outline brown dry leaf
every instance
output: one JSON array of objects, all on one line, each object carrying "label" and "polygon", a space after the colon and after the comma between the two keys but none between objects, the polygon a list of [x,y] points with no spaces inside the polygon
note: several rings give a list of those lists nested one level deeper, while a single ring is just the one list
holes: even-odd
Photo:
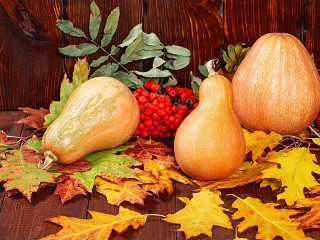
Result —
[{"label": "brown dry leaf", "polygon": [[193,198],[191,200],[185,197],[178,198],[187,205],[184,208],[173,214],[168,214],[166,218],[162,219],[165,221],[176,224],[180,224],[178,231],[183,231],[185,234],[187,239],[203,234],[212,237],[212,226],[219,226],[228,229],[232,229],[231,222],[229,218],[224,212],[229,210],[222,207],[224,203],[220,197],[221,192],[217,191],[213,192],[204,188],[201,192],[193,194]]},{"label": "brown dry leaf", "polygon": [[301,223],[299,227],[303,229],[316,228],[320,228],[320,196],[315,196],[317,197],[309,198],[305,198],[297,201],[295,205],[292,207],[297,208],[304,208],[306,207],[311,208],[308,212],[301,216],[300,216],[294,220]]},{"label": "brown dry leaf", "polygon": [[39,130],[43,128],[44,128],[44,118],[49,112],[50,111],[44,108],[36,109],[35,109],[27,107],[20,107],[18,109],[30,115],[26,117],[21,119],[15,123],[22,124],[26,124],[35,129]]},{"label": "brown dry leaf", "polygon": [[299,227],[299,223],[294,221],[289,216],[295,215],[299,213],[298,211],[290,209],[276,209],[280,205],[273,203],[269,203],[263,204],[259,199],[248,197],[246,199],[242,199],[237,197],[237,200],[233,202],[232,207],[238,209],[232,216],[232,220],[243,219],[237,226],[237,230],[241,233],[245,230],[251,227],[257,226],[258,230],[256,235],[256,239],[274,239],[277,235],[285,239],[294,239],[298,240],[305,239],[309,239]]},{"label": "brown dry leaf", "polygon": [[63,227],[58,233],[52,234],[42,239],[58,240],[62,239],[69,240],[84,240],[108,239],[113,229],[118,233],[122,232],[130,226],[137,230],[140,226],[144,226],[147,218],[148,217],[134,211],[124,208],[120,206],[118,215],[114,215],[106,214],[94,211],[89,211],[93,219],[80,219],[71,217],[61,216],[56,217],[48,219],[48,221],[55,223]]},{"label": "brown dry leaf", "polygon": [[269,133],[271,134],[266,134],[266,133],[262,131],[257,131],[251,132],[247,131],[249,130],[243,129],[244,137],[245,135],[246,147],[246,153],[252,152],[252,160],[255,161],[259,160],[260,157],[264,154],[266,149],[269,148],[269,150],[271,150],[278,145],[281,140],[282,140],[282,136],[281,135],[274,132]]},{"label": "brown dry leaf", "polygon": [[136,160],[141,162],[144,163],[150,160],[157,160],[157,161],[162,163],[162,165],[166,168],[170,168],[175,166],[175,163],[173,154],[173,150],[161,142],[151,140],[139,139],[130,144],[132,145],[132,148],[129,148],[123,152],[123,153],[135,158]]}]

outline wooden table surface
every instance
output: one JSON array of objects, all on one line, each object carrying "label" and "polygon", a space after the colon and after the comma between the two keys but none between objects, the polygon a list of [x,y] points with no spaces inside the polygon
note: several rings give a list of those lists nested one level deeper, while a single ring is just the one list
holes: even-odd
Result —
[{"label": "wooden table surface", "polygon": [[[61,215],[79,218],[91,218],[86,210],[92,210],[110,214],[118,214],[118,208],[107,203],[105,196],[94,191],[86,196],[80,195],[69,201],[64,204],[62,204],[58,196],[54,194],[54,187],[46,187],[33,195],[32,204],[20,195],[9,197],[8,198],[0,184],[0,240],[39,239],[53,233],[57,232],[62,228],[57,225],[45,221],[45,219]],[[123,233],[119,235],[113,233],[110,239],[172,240],[175,239],[185,239],[184,233],[176,231],[180,226],[163,221],[158,217],[148,217],[146,225],[136,230],[129,228]],[[166,193],[162,194],[158,197],[148,197],[144,206],[139,205],[123,204],[124,207],[143,213],[155,213],[164,215],[176,212],[185,206],[182,202],[178,200],[178,197],[186,197],[191,198],[193,187],[178,183],[174,183],[174,191],[170,196]],[[276,202],[276,195],[266,188],[259,189],[259,184],[250,184],[245,186],[222,191],[222,198],[225,202],[225,206],[229,208],[233,200],[227,193],[232,193],[244,198],[248,196],[261,198],[263,202]],[[0,112],[0,129],[11,135],[16,135],[27,136],[32,130],[14,122],[19,119],[25,115],[21,112],[13,111]],[[235,239],[235,231],[229,230],[218,227],[213,227],[213,239]],[[242,233],[237,236],[250,239],[255,239],[257,228],[251,228]],[[306,235],[314,239],[320,239],[320,230],[306,230]],[[194,239],[209,239],[206,235],[201,235]],[[233,222],[234,229],[238,222]],[[320,154],[316,155],[320,161]]]}]

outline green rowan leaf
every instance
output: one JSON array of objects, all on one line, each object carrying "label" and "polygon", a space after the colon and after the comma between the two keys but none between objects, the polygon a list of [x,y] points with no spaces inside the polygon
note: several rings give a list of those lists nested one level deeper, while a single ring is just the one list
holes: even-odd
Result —
[{"label": "green rowan leaf", "polygon": [[163,59],[157,56],[157,57],[154,58],[153,65],[152,67],[155,68],[157,68],[163,65],[166,61]]},{"label": "green rowan leaf", "polygon": [[164,67],[165,67],[172,70],[179,70],[187,66],[190,62],[190,57],[179,56],[179,57],[175,58],[177,59],[166,61],[168,62],[164,63]]},{"label": "green rowan leaf", "polygon": [[104,31],[104,35],[101,41],[101,46],[104,47],[108,45],[111,41],[117,29],[119,21],[120,12],[119,7],[116,7],[116,8],[112,10],[107,19],[105,25]]},{"label": "green rowan leaf", "polygon": [[121,56],[120,60],[121,64],[126,64],[135,60],[139,55],[144,46],[143,37],[143,33],[141,32],[136,38],[126,49],[125,53]]},{"label": "green rowan leaf", "polygon": [[112,56],[117,54],[120,50],[121,48],[118,47],[113,45],[111,48],[110,55],[112,55]]},{"label": "green rowan leaf", "polygon": [[153,68],[148,71],[144,72],[136,71],[132,71],[135,73],[141,76],[149,78],[156,78],[160,77],[158,78],[168,77],[172,75],[170,71],[168,70],[161,70],[157,68]]},{"label": "green rowan leaf", "polygon": [[91,12],[89,20],[89,33],[92,40],[95,40],[98,34],[101,22],[101,17],[100,10],[96,3],[93,0],[91,4],[90,3],[90,8]]},{"label": "green rowan leaf", "polygon": [[186,48],[176,45],[168,45],[170,46],[165,46],[165,48],[168,53],[180,56],[184,56],[187,57],[191,56],[190,50]]},{"label": "green rowan leaf", "polygon": [[161,42],[157,35],[153,33],[147,34],[148,33],[144,33],[144,43],[147,45],[158,48],[159,46],[161,50],[162,49],[165,47],[161,44]]},{"label": "green rowan leaf", "polygon": [[91,76],[91,78],[102,76],[109,76],[111,77],[116,70],[117,72],[117,70],[119,66],[118,64],[114,63],[110,63],[102,66],[94,72]]},{"label": "green rowan leaf", "polygon": [[96,52],[97,50],[98,52],[99,47],[93,44],[89,43],[80,43],[82,44],[74,45],[69,45],[65,47],[61,48],[59,48],[59,52],[65,55],[72,57],[79,57],[88,55]]},{"label": "green rowan leaf", "polygon": [[206,66],[204,65],[199,65],[198,68],[199,72],[205,77],[208,77],[209,74]]},{"label": "green rowan leaf", "polygon": [[168,81],[164,84],[162,84],[162,88],[164,88],[168,86],[173,86],[177,85],[178,81],[177,83],[177,79],[172,76],[171,75],[168,79]]},{"label": "green rowan leaf", "polygon": [[[142,33],[143,34],[142,28],[142,24],[137,24],[130,32],[128,36],[124,39],[122,43],[119,45],[117,45],[121,48],[128,46],[136,40]],[[142,35],[142,39],[143,39],[143,35]]]},{"label": "green rowan leaf", "polygon": [[109,56],[102,56],[98,58],[99,59],[94,60],[90,63],[90,67],[97,67],[99,66],[103,63],[109,59]]},{"label": "green rowan leaf", "polygon": [[144,50],[144,49],[140,51],[138,55],[135,59],[136,60],[140,60],[152,58],[159,57],[165,54],[164,53],[164,52],[160,50]]},{"label": "green rowan leaf", "polygon": [[68,20],[61,19],[56,22],[56,26],[64,33],[74,37],[86,37],[85,33],[80,29],[74,27],[72,22]]},{"label": "green rowan leaf", "polygon": [[197,77],[192,74],[191,77],[191,88],[196,98],[199,99],[199,90],[201,83],[202,82],[200,78]]}]

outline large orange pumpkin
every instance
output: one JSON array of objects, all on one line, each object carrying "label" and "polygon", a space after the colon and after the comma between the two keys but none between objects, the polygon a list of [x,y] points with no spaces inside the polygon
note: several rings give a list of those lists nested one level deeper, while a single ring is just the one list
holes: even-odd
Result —
[{"label": "large orange pumpkin", "polygon": [[268,132],[273,131],[283,134],[295,134],[299,133],[308,127],[316,117],[320,109],[320,81],[318,72],[312,58],[300,40],[292,35],[285,33],[268,33],[259,38],[254,44],[237,70],[232,80],[234,108],[243,126],[250,130],[262,130]]}]

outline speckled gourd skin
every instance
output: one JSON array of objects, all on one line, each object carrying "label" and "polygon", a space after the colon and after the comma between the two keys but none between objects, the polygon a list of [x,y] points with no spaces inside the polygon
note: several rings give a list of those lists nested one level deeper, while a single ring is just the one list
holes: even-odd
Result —
[{"label": "speckled gourd skin", "polygon": [[320,110],[320,83],[319,74],[313,61],[310,55],[299,39],[291,35],[284,33],[270,33],[262,36],[252,46],[247,55],[237,70],[232,80],[234,103],[234,108],[243,126],[250,130],[262,130],[266,132],[274,131],[281,134],[298,134],[309,126],[316,117]]},{"label": "speckled gourd skin", "polygon": [[244,160],[246,147],[244,137],[241,126],[235,113],[232,106],[232,90],[230,81],[222,76],[215,74],[210,76],[201,83],[199,91],[199,104],[196,109],[187,116],[177,130],[174,141],[174,151],[176,160],[181,169],[189,176],[198,180],[214,180],[228,177],[236,171]]},{"label": "speckled gourd skin", "polygon": [[133,134],[139,122],[139,108],[136,100],[133,94],[124,84],[117,80],[109,77],[97,77],[86,81],[73,91],[68,100],[60,115],[49,127],[44,134],[42,142],[43,147],[43,151],[52,151],[57,157],[59,163],[67,164],[73,162],[90,153],[101,150],[110,149],[121,145],[129,139]]}]

